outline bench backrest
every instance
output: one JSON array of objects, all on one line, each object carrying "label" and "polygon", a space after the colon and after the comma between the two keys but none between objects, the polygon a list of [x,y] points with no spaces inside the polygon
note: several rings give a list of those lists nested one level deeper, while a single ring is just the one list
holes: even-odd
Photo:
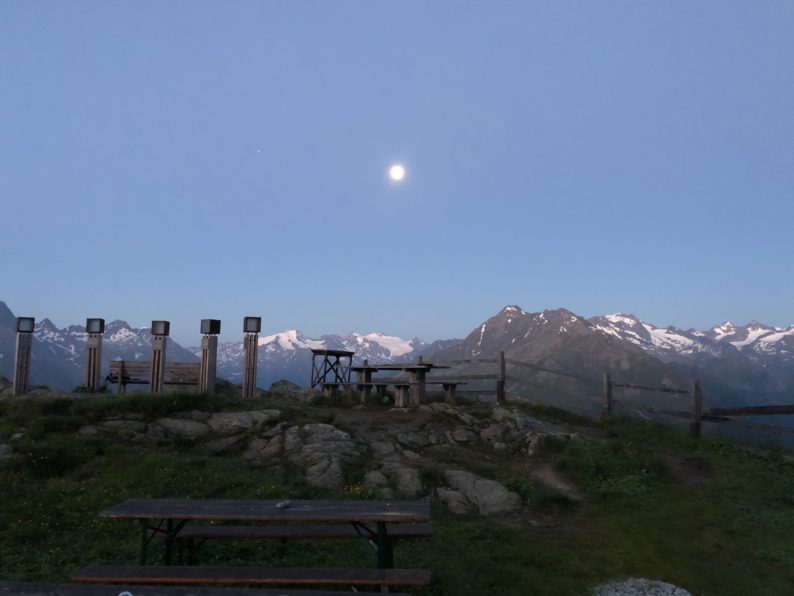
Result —
[{"label": "bench backrest", "polygon": [[[135,361],[110,361],[110,374],[111,380],[116,382],[120,380],[124,384],[141,384],[149,382],[151,373],[151,361],[133,360]],[[200,376],[200,363],[166,362],[164,369],[164,383],[175,385],[198,385]]]}]

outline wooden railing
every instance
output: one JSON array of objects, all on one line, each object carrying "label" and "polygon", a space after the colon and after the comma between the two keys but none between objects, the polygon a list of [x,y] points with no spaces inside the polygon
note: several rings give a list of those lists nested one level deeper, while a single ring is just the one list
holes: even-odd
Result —
[{"label": "wooden railing", "polygon": [[[785,405],[775,404],[726,408],[712,408],[704,411],[704,396],[699,379],[694,379],[688,388],[672,387],[665,385],[657,386],[613,381],[611,373],[605,371],[600,379],[505,357],[502,351],[495,358],[476,358],[453,360],[448,363],[463,365],[488,364],[497,364],[497,369],[494,373],[476,374],[455,374],[455,379],[486,380],[495,380],[497,384],[497,402],[505,399],[505,383],[509,380],[531,385],[538,388],[550,387],[548,384],[539,384],[524,377],[514,369],[530,369],[580,381],[601,388],[601,396],[576,394],[576,397],[595,402],[601,402],[603,416],[612,415],[616,404],[642,411],[682,419],[688,419],[691,436],[701,436],[703,422],[718,423],[728,423],[745,428],[787,435],[794,435],[794,428],[775,426],[750,421],[736,420],[736,417],[783,415],[794,415],[794,404]],[[615,390],[644,391],[682,396],[688,396],[688,409],[681,409],[659,407],[622,398],[617,400],[614,396]],[[510,365],[513,369],[508,375],[504,365]]]}]

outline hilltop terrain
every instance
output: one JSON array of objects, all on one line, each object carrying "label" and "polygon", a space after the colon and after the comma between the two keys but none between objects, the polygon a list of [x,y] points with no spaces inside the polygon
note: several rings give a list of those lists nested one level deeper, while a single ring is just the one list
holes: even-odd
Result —
[{"label": "hilltop terrain", "polygon": [[[788,541],[794,526],[790,513],[794,491],[794,467],[786,451],[753,450],[713,438],[694,441],[674,429],[623,419],[596,422],[551,408],[521,403],[498,405],[464,402],[455,406],[434,401],[409,412],[374,403],[361,405],[351,394],[327,399],[282,383],[280,393],[261,392],[254,401],[238,401],[234,386],[223,385],[219,397],[179,394],[57,398],[50,396],[0,400],[0,481],[6,489],[0,516],[0,578],[62,581],[77,567],[92,562],[118,563],[136,560],[135,529],[95,518],[99,510],[131,496],[271,498],[425,498],[433,500],[434,537],[427,542],[399,545],[396,557],[401,564],[430,568],[435,576],[429,594],[585,594],[602,582],[636,576],[666,581],[700,595],[786,594],[794,585],[794,561]],[[201,551],[202,562],[240,563],[263,559],[291,566],[321,560],[334,564],[370,564],[367,552],[344,545],[272,545],[220,542],[208,543]]]}]

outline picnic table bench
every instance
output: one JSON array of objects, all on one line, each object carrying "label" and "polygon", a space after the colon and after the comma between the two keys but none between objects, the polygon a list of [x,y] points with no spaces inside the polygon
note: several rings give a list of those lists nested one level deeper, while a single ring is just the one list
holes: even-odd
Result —
[{"label": "picnic table bench", "polygon": [[[110,362],[109,373],[106,378],[106,382],[117,384],[117,393],[125,393],[127,384],[149,384],[151,380],[151,361],[134,360],[130,361],[117,360]],[[164,385],[199,385],[200,375],[200,363],[166,362],[164,369]]]},{"label": "picnic table bench", "polygon": [[[125,591],[138,596],[250,596],[254,595],[259,596],[351,596],[351,591],[338,591],[268,588],[259,588],[254,592],[248,588],[228,587],[165,586],[125,585],[58,584],[35,582],[0,582],[0,596],[115,596]],[[407,596],[394,593],[390,596]]]},{"label": "picnic table bench", "polygon": [[[314,525],[301,524],[297,525],[223,525],[219,524],[205,525],[187,525],[180,530],[176,537],[177,543],[187,545],[187,564],[195,564],[197,549],[206,541],[212,539],[240,540],[257,539],[273,539],[283,541],[309,539],[366,539],[374,548],[376,536],[368,535],[359,528],[349,525],[324,524]],[[388,538],[393,544],[400,540],[428,538],[432,536],[432,526],[428,524],[396,524],[388,527]],[[181,561],[185,559],[179,548],[177,559]]]},{"label": "picnic table bench", "polygon": [[[140,565],[90,565],[72,575],[72,581],[83,584],[103,584],[269,586],[377,587],[384,591],[393,589],[422,587],[430,581],[430,572],[422,569],[394,569],[393,542],[402,539],[431,536],[429,503],[425,501],[355,501],[299,500],[288,502],[271,500],[197,499],[130,499],[99,513],[100,517],[138,521],[141,532]],[[276,538],[280,539],[317,538],[346,539],[362,537],[375,547],[378,567],[365,569],[317,568],[233,567],[172,565],[174,544],[180,540],[219,538]],[[165,542],[164,566],[146,566],[148,545],[153,538],[163,538]],[[256,524],[261,525],[227,525],[226,522]],[[195,527],[189,522],[202,522]]]},{"label": "picnic table bench", "polygon": [[77,583],[96,584],[181,585],[270,586],[288,585],[297,586],[318,586],[387,587],[419,588],[430,582],[430,571],[416,569],[379,569],[319,568],[294,568],[203,566],[97,565],[89,565],[72,575],[72,581]]}]

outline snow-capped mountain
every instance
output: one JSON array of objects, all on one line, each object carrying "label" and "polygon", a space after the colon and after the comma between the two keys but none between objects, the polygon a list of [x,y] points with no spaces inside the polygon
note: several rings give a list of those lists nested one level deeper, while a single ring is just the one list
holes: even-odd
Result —
[{"label": "snow-capped mountain", "polygon": [[[309,338],[297,330],[288,330],[276,334],[260,337],[258,341],[259,350],[258,359],[257,384],[261,387],[268,387],[277,380],[286,379],[304,386],[309,386],[311,370],[312,349],[324,349],[343,350],[355,352],[354,362],[360,362],[366,359],[372,362],[393,362],[406,361],[418,358],[429,345],[418,338],[408,340],[395,336],[380,333],[337,335],[325,335],[318,339]],[[218,375],[234,382],[240,382],[242,377],[243,341],[238,342],[220,342],[218,349]],[[192,347],[191,350],[197,357],[200,353],[200,347]]]},{"label": "snow-capped mountain", "polygon": [[[265,389],[277,380],[286,379],[308,387],[311,370],[311,348],[346,350],[356,352],[355,361],[388,362],[406,361],[417,358],[428,348],[436,349],[449,344],[450,340],[429,344],[417,338],[410,340],[381,333],[337,335],[327,335],[317,339],[308,338],[296,329],[259,337],[259,360],[257,384]],[[54,389],[69,390],[84,383],[85,367],[87,359],[87,334],[84,326],[75,325],[60,329],[47,318],[36,323],[34,335],[31,383],[47,385]],[[111,360],[148,360],[151,356],[151,336],[149,328],[135,328],[120,319],[106,324],[103,340],[103,377]],[[0,375],[10,379],[13,374],[15,343],[15,317],[4,303],[0,301]],[[240,342],[220,342],[218,350],[218,375],[234,382],[241,382],[244,343]],[[182,362],[198,362],[200,353],[200,347],[185,348],[168,337],[167,360]]]},{"label": "snow-capped mountain", "polygon": [[[354,351],[356,361],[368,360],[372,363],[411,361],[421,356],[440,362],[493,356],[501,350],[513,361],[527,362],[591,379],[598,379],[603,372],[611,371],[624,382],[681,386],[699,377],[710,399],[724,404],[790,402],[794,399],[794,325],[782,329],[753,321],[744,327],[727,322],[705,331],[655,326],[629,314],[614,314],[586,319],[564,308],[532,313],[512,304],[474,328],[464,340],[440,340],[429,344],[416,338],[409,340],[382,333],[354,333],[309,338],[296,329],[259,337],[258,385],[266,389],[273,382],[284,378],[304,386],[309,384],[312,348]],[[77,325],[59,329],[47,318],[36,324],[33,348],[32,384],[48,384],[51,388],[70,389],[83,383],[86,357],[86,329]],[[151,347],[149,328],[134,328],[120,320],[106,325],[103,347],[103,365],[114,359],[149,359]],[[551,381],[561,395],[597,393],[601,390],[589,383],[551,377],[542,371],[525,373],[522,381],[513,381],[512,392],[530,395]],[[4,303],[0,302],[0,376],[10,377],[13,373],[15,317]],[[219,343],[218,375],[234,382],[241,381],[243,341]],[[168,359],[172,361],[197,361],[200,348],[184,348],[169,338]]]},{"label": "snow-capped mountain", "polygon": [[706,335],[715,341],[724,344],[729,344],[760,364],[768,364],[770,360],[777,360],[787,363],[794,363],[794,324],[787,328],[773,327],[754,321],[745,326],[737,326],[728,321],[716,326],[709,330]]}]

